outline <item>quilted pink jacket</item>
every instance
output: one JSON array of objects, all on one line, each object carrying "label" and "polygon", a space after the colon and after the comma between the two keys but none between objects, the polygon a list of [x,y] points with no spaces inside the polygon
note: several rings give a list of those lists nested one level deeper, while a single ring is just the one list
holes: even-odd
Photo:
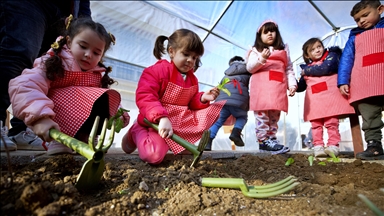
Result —
[{"label": "quilted pink jacket", "polygon": [[[9,83],[9,93],[12,105],[13,115],[24,121],[27,126],[32,126],[34,122],[42,118],[51,117],[49,118],[54,118],[55,114],[53,110],[54,105],[52,100],[46,96],[50,88],[51,82],[46,76],[44,62],[49,56],[52,50],[49,50],[47,55],[41,57],[36,59],[32,69],[25,69],[21,75],[13,79]],[[81,71],[81,69],[66,46],[64,46],[60,55],[62,59],[64,70],[69,71]],[[89,71],[104,73],[105,68],[97,66]],[[129,115],[127,119],[123,117],[124,125],[125,126],[129,123]]]}]

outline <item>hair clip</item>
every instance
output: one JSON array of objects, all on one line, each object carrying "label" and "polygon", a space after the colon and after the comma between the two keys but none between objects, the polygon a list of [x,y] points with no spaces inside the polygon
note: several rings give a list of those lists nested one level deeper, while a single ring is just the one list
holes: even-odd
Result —
[{"label": "hair clip", "polygon": [[114,46],[116,44],[116,40],[114,35],[109,32],[108,31],[109,36],[110,34],[111,40]]},{"label": "hair clip", "polygon": [[69,17],[66,18],[66,23],[67,21],[66,28],[67,29],[68,29],[73,18],[72,14],[70,14]]},{"label": "hair clip", "polygon": [[52,44],[51,43],[51,48],[54,49],[58,49],[59,47],[59,43],[57,41],[55,42]]}]

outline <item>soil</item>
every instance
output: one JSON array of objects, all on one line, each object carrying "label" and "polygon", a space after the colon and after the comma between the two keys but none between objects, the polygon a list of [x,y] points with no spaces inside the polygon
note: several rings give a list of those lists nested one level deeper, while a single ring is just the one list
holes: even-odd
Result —
[{"label": "soil", "polygon": [[[302,154],[286,154],[265,156],[249,155],[244,155],[238,158],[224,159],[214,159],[210,157],[201,159],[195,168],[190,168],[192,157],[167,157],[160,165],[154,166],[143,162],[139,159],[124,159],[124,157],[105,157],[106,164],[104,173],[97,188],[88,191],[78,190],[75,186],[76,179],[85,161],[82,156],[64,155],[52,157],[38,157],[26,162],[21,160],[17,163],[13,162],[11,167],[13,171],[12,184],[6,160],[2,157],[1,172],[1,215],[163,215],[326,215],[375,215],[357,195],[363,194],[384,212],[384,191],[379,190],[384,187],[384,165],[373,162],[364,162],[358,159],[351,162],[326,162],[326,165],[319,165],[317,159],[311,167],[308,161],[308,155]],[[294,176],[300,184],[288,192],[278,196],[267,198],[254,198],[246,197],[239,189],[217,188],[202,187],[201,182],[202,178],[243,178],[248,186],[263,185],[274,183],[289,176]],[[289,166],[285,166],[288,157],[292,157],[295,162]]]}]

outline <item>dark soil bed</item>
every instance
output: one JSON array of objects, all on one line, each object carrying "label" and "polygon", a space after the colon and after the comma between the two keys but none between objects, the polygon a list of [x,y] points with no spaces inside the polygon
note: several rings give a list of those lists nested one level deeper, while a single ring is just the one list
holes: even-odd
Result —
[{"label": "dark soil bed", "polygon": [[[12,164],[13,174],[13,182],[11,186],[7,163],[2,158],[1,171],[1,215],[138,215],[298,215],[375,215],[357,195],[362,193],[384,212],[384,192],[379,190],[384,187],[384,166],[378,163],[363,162],[359,160],[349,163],[341,162],[337,163],[327,162],[325,166],[321,165],[316,160],[313,166],[309,166],[307,155],[296,154],[294,155],[276,155],[264,157],[252,155],[245,155],[237,159],[219,159],[205,158],[194,168],[189,167],[193,159],[176,157],[168,157],[161,165],[152,166],[137,159],[128,160],[111,157],[105,157],[106,165],[102,180],[97,188],[90,191],[82,191],[73,186],[85,160],[78,156],[66,155],[41,159],[37,158],[27,163],[23,162]],[[301,183],[289,192],[282,195],[270,198],[260,199],[245,197],[241,191],[236,189],[213,188],[201,187],[201,177],[243,178],[248,185],[262,185],[276,182],[292,175]],[[288,157],[292,157],[295,162],[289,166],[284,166]]]}]

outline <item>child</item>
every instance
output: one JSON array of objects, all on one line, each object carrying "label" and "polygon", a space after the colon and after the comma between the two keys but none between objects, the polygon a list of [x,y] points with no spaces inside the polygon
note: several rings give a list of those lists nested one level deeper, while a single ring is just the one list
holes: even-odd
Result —
[{"label": "child", "polygon": [[230,118],[231,114],[236,120],[234,127],[229,138],[238,146],[244,146],[244,143],[241,137],[241,133],[248,119],[249,101],[249,91],[248,87],[251,74],[246,70],[246,65],[243,58],[239,56],[235,56],[229,60],[229,68],[225,71],[225,75],[221,82],[226,78],[232,80],[223,86],[230,92],[230,96],[222,90],[219,95],[215,101],[227,100],[223,108],[220,113],[220,116],[218,120],[210,129],[210,139],[207,145],[205,150],[210,151],[213,139],[215,138],[218,131],[222,126],[229,116]]},{"label": "child", "polygon": [[273,154],[284,153],[290,149],[280,144],[276,138],[276,134],[278,129],[278,123],[281,111],[288,112],[288,100],[286,91],[289,90],[289,96],[294,96],[297,86],[297,84],[289,55],[288,45],[284,44],[277,25],[273,20],[266,20],[260,26],[257,31],[254,45],[248,57],[247,66],[247,70],[252,74],[250,84],[250,110],[254,111],[256,127],[256,135],[259,145],[259,150],[269,151]]},{"label": "child", "polygon": [[351,11],[351,15],[357,24],[358,27],[351,30],[348,40],[346,44],[341,58],[339,67],[338,86],[342,95],[348,96],[350,103],[357,108],[361,115],[363,120],[362,129],[364,133],[367,144],[367,149],[363,152],[357,153],[356,158],[364,159],[368,160],[373,159],[384,159],[383,149],[381,141],[382,139],[382,134],[381,130],[384,125],[383,121],[381,120],[384,103],[384,63],[383,59],[384,53],[384,18],[379,18],[384,10],[384,6],[377,0],[370,0],[368,1],[362,1],[356,4]]},{"label": "child", "polygon": [[[217,119],[224,102],[215,103],[210,105],[210,101],[214,101],[220,92],[216,87],[206,92],[198,92],[198,81],[194,74],[195,63],[204,54],[204,48],[201,40],[198,35],[191,31],[186,29],[180,29],[175,31],[172,35],[168,37],[162,35],[156,38],[154,52],[154,56],[159,60],[156,64],[149,67],[144,70],[140,78],[136,92],[136,103],[139,109],[139,114],[137,119],[122,140],[122,149],[129,154],[133,152],[137,146],[139,156],[142,160],[151,164],[160,164],[170,148],[175,155],[179,153],[185,149],[170,139],[173,133],[192,143],[194,143],[200,139],[204,130],[208,129]],[[172,62],[160,59],[165,52],[164,41],[168,39],[167,51]],[[158,133],[144,122],[144,118],[151,122],[158,124]]]},{"label": "child", "polygon": [[[47,141],[51,141],[48,129],[55,128],[68,135],[76,138],[87,143],[88,137],[96,116],[100,116],[101,121],[116,114],[120,103],[120,95],[117,91],[107,88],[115,82],[107,75],[111,72],[111,68],[106,68],[101,62],[103,56],[115,39],[113,35],[109,34],[102,25],[93,21],[89,18],[81,18],[74,20],[68,20],[65,37],[59,37],[47,54],[35,60],[33,69],[25,69],[21,75],[11,80],[9,86],[9,91],[14,115],[22,120],[40,137]],[[53,140],[48,146],[47,154],[51,155],[55,154],[72,153],[72,149]],[[125,113],[125,127],[128,123],[130,117]],[[101,123],[98,130],[100,134]]]},{"label": "child", "polygon": [[[339,131],[339,116],[345,114],[351,114],[355,112],[352,106],[350,106],[346,98],[338,94],[337,81],[337,74],[341,50],[338,46],[325,49],[321,40],[317,38],[311,38],[305,42],[302,48],[303,52],[303,58],[306,64],[300,65],[302,69],[301,78],[298,86],[297,93],[306,90],[304,106],[304,121],[310,121],[312,126],[312,134],[314,149],[314,153],[315,157],[325,156],[327,155],[332,156],[332,152],[337,157],[339,153],[339,143],[341,139]],[[328,139],[327,148],[324,150],[323,131],[323,127],[327,127]]]}]

